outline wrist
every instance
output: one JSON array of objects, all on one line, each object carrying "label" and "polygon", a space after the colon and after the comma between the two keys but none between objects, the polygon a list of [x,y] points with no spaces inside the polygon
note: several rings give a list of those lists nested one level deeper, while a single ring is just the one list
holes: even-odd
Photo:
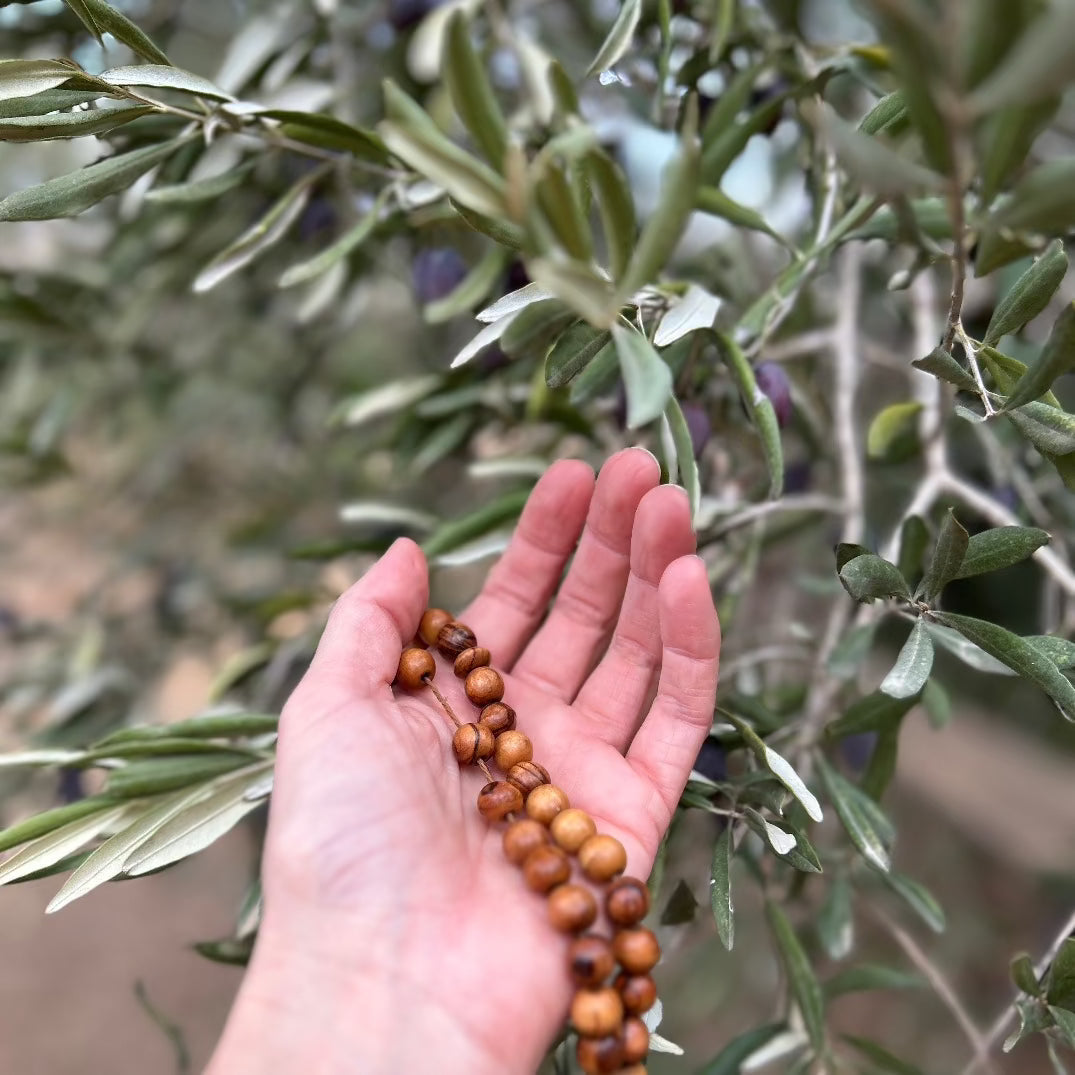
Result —
[{"label": "wrist", "polygon": [[[460,999],[451,995],[450,976],[443,975],[433,982],[408,982],[391,968],[412,965],[401,951],[391,962],[366,949],[356,958],[354,946],[347,945],[348,958],[311,938],[276,934],[266,923],[207,1075],[350,1075],[357,1070],[369,1075],[435,1070],[444,1075],[503,1075],[516,1069],[522,1075],[527,1067],[513,1068],[474,1027],[460,1021],[444,1001]],[[473,1005],[474,1018],[491,1031],[488,1009]]]}]

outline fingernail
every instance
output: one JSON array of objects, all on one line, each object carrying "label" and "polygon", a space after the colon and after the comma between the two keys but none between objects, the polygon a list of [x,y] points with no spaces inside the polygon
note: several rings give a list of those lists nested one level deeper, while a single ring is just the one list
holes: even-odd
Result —
[{"label": "fingernail", "polygon": [[656,464],[660,467],[660,462],[656,455],[649,449],[641,445],[632,445],[629,450],[643,452],[652,458]]}]

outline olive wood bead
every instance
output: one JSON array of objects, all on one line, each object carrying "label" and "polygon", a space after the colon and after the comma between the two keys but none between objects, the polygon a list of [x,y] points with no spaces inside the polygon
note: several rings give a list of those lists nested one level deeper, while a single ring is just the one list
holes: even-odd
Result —
[{"label": "olive wood bead", "polygon": [[605,904],[607,913],[611,921],[619,926],[632,926],[643,919],[649,910],[649,892],[644,882],[634,877],[621,877],[610,885],[606,893]]},{"label": "olive wood bead", "polygon": [[436,645],[439,634],[442,628],[453,621],[451,613],[443,609],[437,608],[430,608],[425,611],[421,618],[418,631],[418,635],[427,646],[432,646]]},{"label": "olive wood bead", "polygon": [[550,824],[550,830],[555,843],[569,853],[575,853],[587,839],[596,833],[596,825],[591,817],[583,810],[576,808],[568,808],[557,815]]},{"label": "olive wood bead", "polygon": [[606,834],[598,834],[588,838],[578,850],[579,863],[583,871],[591,880],[601,883],[611,880],[626,868],[627,860],[626,851],[618,839]]},{"label": "olive wood bead", "polygon": [[489,821],[501,821],[507,814],[521,810],[523,803],[523,796],[517,787],[504,781],[494,781],[483,786],[478,797],[478,810]]},{"label": "olive wood bead", "polygon": [[624,1014],[623,1003],[619,993],[614,989],[606,986],[594,989],[583,988],[576,993],[571,1005],[570,1018],[573,1025],[580,1034],[589,1037],[602,1037],[618,1033]]},{"label": "olive wood bead", "polygon": [[526,859],[523,865],[523,875],[528,887],[536,892],[544,893],[568,880],[571,874],[571,866],[567,855],[561,850],[551,845],[537,847]]},{"label": "olive wood bead", "polygon": [[557,786],[550,784],[544,784],[534,788],[526,798],[526,812],[533,819],[547,825],[561,812],[569,806],[569,801],[565,792]]},{"label": "olive wood bead", "polygon": [[639,1015],[649,1010],[657,1000],[657,987],[652,977],[648,974],[638,975],[632,975],[622,971],[615,980],[615,986],[621,996],[624,1008],[632,1014]]},{"label": "olive wood bead", "polygon": [[497,765],[506,772],[517,764],[530,761],[533,756],[533,748],[530,739],[522,732],[515,730],[509,730],[499,734],[496,738],[494,755]]},{"label": "olive wood bead", "polygon": [[504,833],[502,845],[505,856],[513,865],[521,866],[530,854],[536,849],[550,844],[550,837],[547,828],[529,817],[511,822]]},{"label": "olive wood bead", "polygon": [[465,676],[464,688],[468,698],[474,705],[481,707],[500,701],[504,693],[504,682],[502,676],[495,669],[483,666],[474,669]]},{"label": "olive wood bead", "polygon": [[453,736],[453,749],[456,759],[462,764],[472,764],[478,760],[491,757],[495,746],[495,738],[491,730],[483,723],[470,723],[459,726]]},{"label": "olive wood bead", "polygon": [[513,765],[507,770],[506,777],[508,781],[519,789],[525,799],[534,789],[549,782],[549,773],[539,764],[531,760]]},{"label": "olive wood bead", "polygon": [[476,668],[489,665],[491,658],[490,650],[480,647],[472,647],[465,650],[456,657],[454,664],[454,672],[456,676],[463,678]]},{"label": "olive wood bead", "polygon": [[454,661],[464,650],[475,647],[477,638],[468,626],[452,621],[442,627],[436,638],[436,647],[445,658]]},{"label": "olive wood bead", "polygon": [[599,1038],[591,1037],[580,1037],[577,1044],[576,1055],[580,1068],[588,1075],[606,1075],[620,1070],[623,1060],[623,1045],[619,1035],[607,1035]]},{"label": "olive wood bead", "polygon": [[622,1046],[622,1062],[626,1064],[635,1064],[644,1060],[649,1050],[649,1031],[644,1022],[636,1016],[630,1016],[625,1019],[620,1036]]},{"label": "olive wood bead", "polygon": [[615,966],[615,962],[612,947],[606,938],[595,934],[584,934],[573,941],[569,950],[569,970],[576,985],[593,987],[600,985],[609,977]]},{"label": "olive wood bead", "polygon": [[435,676],[436,666],[433,656],[427,650],[417,647],[411,647],[404,650],[401,655],[396,674],[396,682],[408,689],[415,690],[425,686],[425,677],[431,678]]},{"label": "olive wood bead", "polygon": [[493,731],[494,735],[498,735],[502,732],[515,729],[516,713],[512,707],[502,702],[495,702],[481,709],[480,721],[485,724]]},{"label": "olive wood bead", "polygon": [[597,917],[597,904],[591,892],[582,886],[568,883],[558,886],[549,893],[547,903],[549,922],[558,930],[568,933],[578,933],[588,928]]},{"label": "olive wood bead", "polygon": [[611,943],[615,957],[624,970],[632,974],[646,974],[658,963],[661,953],[657,938],[651,930],[645,928],[624,929],[616,933]]}]

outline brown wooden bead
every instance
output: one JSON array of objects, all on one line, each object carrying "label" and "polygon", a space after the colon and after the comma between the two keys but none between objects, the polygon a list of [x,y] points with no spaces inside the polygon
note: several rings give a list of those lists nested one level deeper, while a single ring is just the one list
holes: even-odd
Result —
[{"label": "brown wooden bead", "polygon": [[516,713],[512,707],[502,702],[495,702],[484,707],[480,714],[480,720],[493,730],[494,735],[498,735],[502,732],[515,729]]},{"label": "brown wooden bead", "polygon": [[551,845],[537,847],[528,857],[523,864],[524,878],[529,888],[536,892],[544,893],[568,880],[571,874],[571,866],[567,855],[561,850]]},{"label": "brown wooden bead", "polygon": [[467,674],[464,683],[464,688],[468,698],[474,705],[482,707],[501,700],[504,692],[504,682],[502,676],[495,669],[485,666],[476,668]]},{"label": "brown wooden bead", "polygon": [[573,1025],[580,1034],[589,1037],[600,1037],[617,1034],[620,1028],[624,1013],[622,999],[615,989],[608,987],[600,987],[595,989],[583,988],[576,993],[571,1005],[570,1018]]},{"label": "brown wooden bead", "polygon": [[523,796],[517,787],[504,781],[495,781],[485,784],[479,793],[478,802],[478,810],[488,821],[501,821],[507,814],[521,810],[523,805]]},{"label": "brown wooden bead", "polygon": [[506,777],[509,782],[519,788],[525,799],[534,789],[541,785],[549,783],[549,773],[539,764],[531,760],[513,765],[507,770]]},{"label": "brown wooden bead", "polygon": [[631,975],[622,971],[615,980],[615,985],[622,999],[624,1008],[632,1014],[639,1015],[649,1010],[657,1000],[657,987],[652,977],[648,974],[638,975]]},{"label": "brown wooden bead", "polygon": [[580,1067],[587,1075],[606,1075],[620,1070],[623,1060],[623,1045],[619,1035],[607,1035],[603,1037],[580,1037],[577,1044],[576,1056]]},{"label": "brown wooden bead", "polygon": [[588,838],[578,850],[579,863],[583,871],[591,880],[601,883],[611,880],[626,868],[627,860],[626,852],[622,844],[615,838],[606,834],[598,834]]},{"label": "brown wooden bead", "polygon": [[584,934],[573,941],[569,951],[569,970],[576,985],[594,987],[603,984],[615,968],[615,962],[612,947],[606,938],[595,934]]},{"label": "brown wooden bead", "polygon": [[645,883],[634,877],[621,877],[610,885],[607,891],[605,900],[606,910],[611,921],[619,926],[633,926],[644,918],[649,909],[649,893]]},{"label": "brown wooden bead", "polygon": [[490,757],[493,753],[495,745],[495,738],[491,730],[482,723],[469,723],[459,726],[453,737],[453,750],[457,761],[465,765],[474,763],[478,760]]},{"label": "brown wooden bead", "polygon": [[658,963],[661,954],[659,944],[655,935],[651,930],[644,928],[619,930],[613,938],[612,945],[616,960],[630,974],[646,974]]},{"label": "brown wooden bead", "polygon": [[544,824],[548,825],[558,814],[569,806],[568,796],[558,787],[552,784],[543,784],[531,791],[526,800],[526,811],[530,817]]},{"label": "brown wooden bead", "polygon": [[481,647],[472,647],[465,650],[456,657],[454,664],[454,674],[462,679],[467,676],[469,672],[477,668],[489,665],[491,658],[490,650]]},{"label": "brown wooden bead", "polygon": [[552,890],[549,894],[547,902],[549,921],[558,930],[568,933],[578,933],[588,928],[597,917],[597,903],[589,889],[573,884],[563,884]]},{"label": "brown wooden bead", "polygon": [[625,1019],[620,1036],[622,1046],[622,1062],[626,1064],[637,1064],[644,1060],[649,1050],[649,1031],[644,1022],[636,1016],[630,1016]]},{"label": "brown wooden bead", "polygon": [[436,638],[436,646],[439,652],[446,658],[453,661],[465,650],[476,646],[476,637],[468,626],[452,621],[442,627]]},{"label": "brown wooden bead", "polygon": [[434,678],[436,669],[434,658],[427,650],[417,647],[409,647],[402,652],[396,674],[396,682],[406,688],[412,690],[416,690],[425,686],[425,677]]},{"label": "brown wooden bead", "polygon": [[439,634],[442,628],[453,620],[452,614],[441,608],[430,608],[425,611],[421,618],[418,631],[418,635],[427,646],[432,646],[436,645]]},{"label": "brown wooden bead", "polygon": [[505,856],[513,865],[521,866],[530,854],[536,849],[550,844],[550,836],[546,827],[530,818],[524,818],[512,822],[505,831],[502,844]]},{"label": "brown wooden bead", "polygon": [[499,734],[496,738],[494,755],[497,765],[506,772],[517,764],[530,761],[533,756],[533,748],[530,739],[522,732],[515,730],[509,730]]},{"label": "brown wooden bead", "polygon": [[555,843],[569,853],[576,853],[584,842],[596,833],[596,825],[591,817],[583,810],[576,808],[568,808],[557,815],[550,824],[550,830]]}]

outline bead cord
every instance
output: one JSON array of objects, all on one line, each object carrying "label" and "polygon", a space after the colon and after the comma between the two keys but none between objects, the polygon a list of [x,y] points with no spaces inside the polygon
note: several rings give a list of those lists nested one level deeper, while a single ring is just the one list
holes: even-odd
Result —
[{"label": "bead cord", "polygon": [[[426,684],[456,728],[475,729],[473,745],[464,734],[454,752],[461,764],[476,763],[489,782],[479,792],[478,809],[489,821],[508,821],[503,840],[504,857],[519,868],[529,890],[545,895],[551,924],[574,937],[568,957],[568,971],[577,988],[569,1017],[579,1035],[577,1058],[584,1072],[644,1075],[650,1034],[639,1016],[656,1002],[656,986],[649,972],[661,957],[656,935],[639,924],[649,910],[649,893],[644,881],[623,875],[627,856],[619,840],[598,832],[592,817],[570,804],[565,793],[553,783],[547,770],[534,760],[530,738],[515,730],[515,712],[503,700],[503,676],[489,665],[490,651],[479,646],[473,632],[444,609],[428,609],[422,616],[415,645],[403,651],[396,682],[410,690]],[[419,642],[440,652],[463,682],[465,694],[480,711],[477,723],[463,724],[433,680],[436,664]],[[571,857],[585,881],[603,888],[602,906],[614,932],[611,939],[587,931],[597,918],[599,906],[589,887],[571,882]],[[478,751],[488,752],[489,732],[493,735],[493,758],[506,775],[498,781]]]}]

